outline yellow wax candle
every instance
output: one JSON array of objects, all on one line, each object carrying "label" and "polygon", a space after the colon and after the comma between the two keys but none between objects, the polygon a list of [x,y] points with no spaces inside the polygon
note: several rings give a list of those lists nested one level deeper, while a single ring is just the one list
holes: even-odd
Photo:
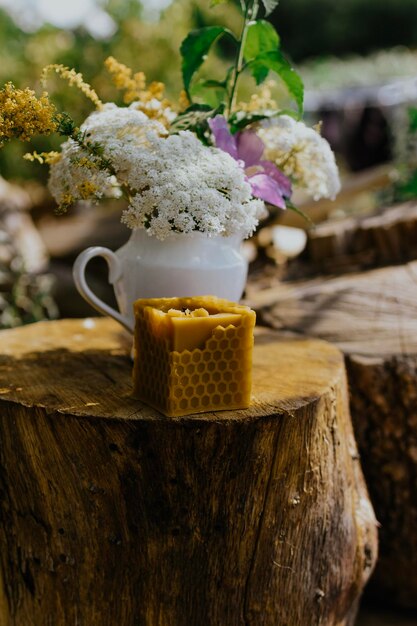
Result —
[{"label": "yellow wax candle", "polygon": [[238,314],[217,313],[219,314],[209,315],[203,317],[181,316],[171,316],[173,342],[172,340],[172,348],[174,351],[181,352],[185,350],[193,350],[197,348],[204,348],[205,341],[212,335],[212,331],[219,326],[226,328],[231,325],[238,325],[242,316]]},{"label": "yellow wax candle", "polygon": [[139,300],[135,303],[135,360],[133,377],[135,395],[169,417],[214,410],[245,408],[250,404],[253,333],[255,322],[255,313],[248,307],[210,296],[187,298],[167,298]]}]

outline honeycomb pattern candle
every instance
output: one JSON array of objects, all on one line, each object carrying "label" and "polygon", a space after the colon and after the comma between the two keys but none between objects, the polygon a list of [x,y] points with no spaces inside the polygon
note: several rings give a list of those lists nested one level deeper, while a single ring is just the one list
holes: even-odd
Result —
[{"label": "honeycomb pattern candle", "polygon": [[210,296],[188,298],[141,299],[135,302],[135,336],[134,393],[139,398],[168,416],[178,416],[215,410],[247,408],[251,401],[253,331],[256,317],[254,312],[248,307]]}]

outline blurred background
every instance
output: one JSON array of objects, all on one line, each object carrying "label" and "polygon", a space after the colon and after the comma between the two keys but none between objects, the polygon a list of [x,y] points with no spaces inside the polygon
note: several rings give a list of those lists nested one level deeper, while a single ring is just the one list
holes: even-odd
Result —
[{"label": "blurred background", "polygon": [[[327,243],[334,235],[332,223],[346,225],[355,232],[357,222],[417,196],[416,130],[417,121],[417,0],[282,0],[271,18],[280,34],[283,50],[299,71],[305,83],[305,116],[307,124],[322,123],[322,132],[335,150],[344,185],[336,201],[313,202],[299,193],[295,201],[311,218],[317,227],[314,232],[302,218],[288,211],[271,219],[245,247],[251,264],[252,283],[258,288],[284,278],[293,278],[330,269],[349,270],[350,252],[342,249],[340,256],[348,260],[334,258],[337,251]],[[177,102],[181,86],[179,46],[190,29],[220,23],[239,32],[241,16],[237,5],[232,1],[211,8],[209,0],[76,0],[67,2],[52,0],[0,0],[0,85],[10,80],[18,87],[30,86],[40,93],[39,76],[44,65],[58,62],[80,71],[104,100],[121,101],[102,63],[110,54],[136,71],[143,70],[149,80],[164,81],[168,98]],[[71,272],[72,263],[79,252],[89,245],[102,244],[117,250],[129,235],[119,221],[120,204],[111,202],[100,206],[76,206],[66,216],[54,216],[54,203],[46,188],[49,168],[21,159],[27,151],[57,149],[61,140],[57,137],[38,138],[29,144],[13,141],[0,150],[0,327],[5,328],[45,318],[84,316],[92,312],[74,290]],[[67,111],[80,124],[93,106],[81,93],[57,77],[49,79],[48,88],[59,109]],[[89,269],[93,290],[115,305],[103,261],[93,261]],[[203,66],[203,71],[222,78],[232,51],[222,42]],[[247,100],[256,87],[249,77],[241,81],[239,99]],[[406,261],[417,256],[417,243],[397,258],[387,257],[383,263]],[[278,85],[273,91],[279,103],[285,97]],[[355,264],[365,265],[353,255]]]},{"label": "blurred background", "polygon": [[[310,124],[322,120],[322,131],[336,152],[345,186],[336,203],[313,203],[301,196],[296,200],[315,222],[368,214],[391,202],[412,198],[417,189],[410,160],[410,109],[417,101],[417,2],[413,0],[282,0],[272,18],[281,36],[283,49],[303,76],[306,89],[306,119]],[[190,28],[219,23],[238,31],[241,16],[232,1],[212,9],[208,0],[75,0],[70,3],[53,0],[0,0],[0,85],[10,80],[18,87],[29,86],[40,91],[39,76],[42,68],[49,63],[60,63],[80,70],[105,101],[120,99],[102,65],[105,58],[112,55],[135,70],[144,70],[149,80],[164,81],[169,98],[176,102],[181,87],[179,45]],[[46,167],[22,160],[22,155],[32,148],[39,151],[58,148],[59,138],[37,138],[31,146],[13,141],[0,151],[0,214],[1,240],[0,327],[7,327],[47,317],[87,315],[89,310],[73,290],[70,267],[77,253],[87,245],[100,243],[117,249],[128,236],[118,221],[120,206],[80,207],[63,217],[54,217],[54,206],[45,186],[48,174]],[[255,269],[266,262],[277,269],[280,279],[291,267],[298,268],[291,259],[298,255],[305,239],[298,233],[267,228],[246,247]],[[91,109],[89,101],[59,79],[51,79],[49,88],[59,108],[66,110],[80,123]],[[91,279],[100,295],[112,299],[112,294],[106,287],[105,270],[98,261],[91,269]],[[224,44],[209,58],[208,71],[221,74],[230,52]],[[306,229],[307,224],[292,213],[277,218],[285,227]],[[240,86],[242,100],[253,91],[254,86],[249,79]],[[405,191],[397,184],[399,179],[406,182]]]},{"label": "blurred background", "polygon": [[[348,169],[356,171],[392,158],[395,148],[392,133],[399,104],[414,103],[417,95],[417,54],[413,51],[417,41],[417,2],[413,0],[340,0],[336,3],[329,0],[283,0],[271,18],[281,36],[283,49],[300,70],[306,85],[306,110],[311,116],[323,119],[330,139],[345,161]],[[70,3],[47,0],[0,0],[0,26],[1,46],[0,83],[13,80],[17,85],[39,87],[37,80],[41,70],[47,63],[60,63],[77,68],[106,100],[116,96],[103,67],[103,61],[110,54],[136,70],[142,69],[150,79],[166,82],[168,96],[177,99],[180,83],[179,45],[189,29],[221,22],[235,30],[239,30],[240,16],[232,1],[211,10],[209,0],[75,0]],[[26,178],[46,176],[45,170],[21,162],[19,156],[27,148],[14,146],[0,152],[0,165],[3,176]],[[55,93],[56,101],[81,120],[88,111],[88,104],[74,91],[60,84]],[[219,74],[227,62],[228,48],[224,45],[217,50],[218,56],[208,67],[218,66]],[[372,129],[362,134],[363,128]]]},{"label": "blurred background", "polygon": [[[313,231],[303,219],[289,211],[269,221],[246,246],[251,262],[251,292],[273,282],[324,273],[402,263],[417,258],[417,238],[383,251],[377,239],[363,243],[364,249],[348,247],[367,219],[384,217],[396,224],[417,223],[414,200],[417,195],[416,133],[417,123],[417,0],[283,0],[271,18],[281,36],[282,48],[304,78],[306,122],[312,124],[322,120],[322,132],[335,150],[344,185],[337,200],[314,203],[300,194],[295,201],[317,224]],[[209,0],[21,0],[0,0],[0,85],[10,80],[18,87],[29,86],[40,91],[39,76],[44,65],[58,62],[82,72],[103,100],[120,100],[102,64],[110,54],[136,71],[143,70],[149,80],[164,81],[168,97],[176,102],[181,88],[179,45],[190,29],[220,22],[238,31],[241,16],[233,1],[211,9]],[[25,151],[57,149],[60,140],[40,138],[28,145],[12,142],[0,150],[0,329],[44,319],[85,316],[94,313],[75,291],[70,270],[78,253],[89,245],[104,245],[116,250],[127,240],[129,232],[120,223],[120,205],[110,202],[99,207],[85,205],[76,207],[64,216],[54,216],[54,204],[46,188],[48,168],[22,160]],[[81,123],[91,109],[90,102],[57,78],[48,85],[56,103]],[[360,615],[359,626],[416,625],[415,617],[367,609]],[[98,296],[114,305],[113,295],[107,284],[107,270],[102,261],[90,263],[90,284]],[[208,61],[208,71],[221,75],[231,51],[223,44]],[[241,85],[241,99],[247,97],[255,87],[249,79]],[[339,237],[341,230],[350,236]]]}]

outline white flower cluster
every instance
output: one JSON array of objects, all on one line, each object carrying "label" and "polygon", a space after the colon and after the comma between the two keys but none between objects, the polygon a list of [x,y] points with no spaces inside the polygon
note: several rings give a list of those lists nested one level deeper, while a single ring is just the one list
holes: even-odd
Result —
[{"label": "white flower cluster", "polygon": [[138,103],[137,101],[134,101],[130,107],[135,107],[144,113],[150,118],[153,119],[158,118],[165,127],[169,126],[175,119],[177,117],[177,113],[169,106],[162,102],[156,98],[151,98],[150,100],[143,102]]},{"label": "white flower cluster", "polygon": [[304,188],[316,200],[323,198],[329,198],[334,199],[340,188],[339,174],[334,155],[327,141],[315,130],[289,116],[283,115],[262,122],[258,134],[265,145],[264,158],[273,162],[297,185]]},{"label": "white flower cluster", "polygon": [[106,103],[103,108],[92,113],[84,122],[80,130],[86,134],[86,140],[92,143],[96,143],[103,147],[105,156],[110,160],[117,173],[120,182],[125,182],[129,171],[134,167],[141,158],[145,148],[149,147],[149,135],[166,135],[167,131],[158,121],[150,119],[147,115],[137,109],[134,102],[128,107],[118,107],[113,103]]},{"label": "white flower cluster", "polygon": [[192,132],[184,131],[163,139],[157,135],[149,136],[150,148],[142,152],[140,160],[133,163],[128,176],[129,187],[136,190],[127,209],[123,212],[122,221],[131,228],[146,228],[150,234],[164,240],[171,232],[185,232],[197,231],[213,234],[229,235],[240,232],[244,236],[249,236],[257,226],[259,218],[264,213],[264,202],[252,198],[251,188],[245,177],[243,170],[235,160],[223,151],[216,148],[204,146]]},{"label": "white flower cluster", "polygon": [[[228,235],[236,233],[248,236],[254,231],[265,209],[262,201],[252,197],[251,189],[243,170],[233,158],[220,149],[204,146],[193,133],[186,131],[170,136],[162,125],[135,108],[135,102],[129,107],[118,107],[110,102],[89,116],[81,127],[85,142],[101,147],[98,154],[92,154],[70,139],[63,144],[61,157],[51,165],[49,187],[57,202],[64,207],[74,201],[87,198],[96,200],[104,196],[114,195],[115,186],[122,186],[130,198],[129,207],[122,213],[122,221],[132,229],[145,228],[149,234],[164,240],[170,233],[198,231],[207,233]],[[110,164],[109,171],[103,170],[103,161]]]},{"label": "white flower cluster", "polygon": [[116,180],[101,168],[99,160],[91,155],[74,141],[69,138],[61,147],[61,153],[59,158],[51,164],[48,186],[51,193],[59,206],[67,206],[79,200],[91,200],[96,202],[103,197],[117,197],[120,193]]},{"label": "white flower cluster", "polygon": [[144,148],[150,144],[146,136],[150,133],[166,134],[166,130],[159,122],[151,120],[143,113],[135,109],[133,105],[129,107],[118,107],[112,103],[107,103],[100,109],[92,113],[85,121],[80,129],[84,135],[86,143],[99,145],[102,149],[102,156],[110,162],[117,175],[117,179],[103,168],[103,163],[98,156],[93,155],[74,141],[70,139],[62,145],[60,158],[50,166],[49,188],[58,205],[70,204],[78,200],[90,200],[97,201],[103,197],[111,197],[120,195],[119,183],[124,183],[133,162],[137,161]]}]

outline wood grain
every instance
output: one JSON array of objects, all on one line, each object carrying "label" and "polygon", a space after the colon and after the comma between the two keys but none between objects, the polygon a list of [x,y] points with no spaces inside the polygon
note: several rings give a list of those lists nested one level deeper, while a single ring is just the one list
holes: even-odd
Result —
[{"label": "wood grain", "polygon": [[261,291],[252,288],[247,291],[247,302],[256,309],[261,322],[272,328],[320,338],[335,344],[346,354],[380,358],[417,353],[417,261],[405,265],[334,277],[319,277],[314,279],[283,283]]},{"label": "wood grain", "polygon": [[131,397],[131,362],[127,355],[130,344],[110,319],[40,323],[0,334],[0,626],[210,626],[352,626],[360,593],[373,567],[376,555],[376,524],[363,481],[349,416],[343,359],[338,350],[320,340],[288,339],[272,331],[259,332],[255,346],[253,403],[250,409],[167,419]]},{"label": "wood grain", "polygon": [[378,599],[405,607],[417,609],[417,262],[409,264],[342,276],[289,283],[258,293],[254,290],[249,295],[249,303],[257,310],[259,318],[266,324],[282,331],[291,331],[301,337],[306,334],[330,341],[344,352],[348,375],[351,412],[365,476],[380,525],[380,557],[368,591]]},{"label": "wood grain", "polygon": [[308,238],[307,250],[304,256],[308,259],[309,269],[313,267],[320,272],[335,273],[340,273],[369,268],[408,262],[417,258],[417,203],[409,202],[384,209],[375,215],[363,217],[352,217],[341,220],[333,220],[324,222],[309,231]]}]

